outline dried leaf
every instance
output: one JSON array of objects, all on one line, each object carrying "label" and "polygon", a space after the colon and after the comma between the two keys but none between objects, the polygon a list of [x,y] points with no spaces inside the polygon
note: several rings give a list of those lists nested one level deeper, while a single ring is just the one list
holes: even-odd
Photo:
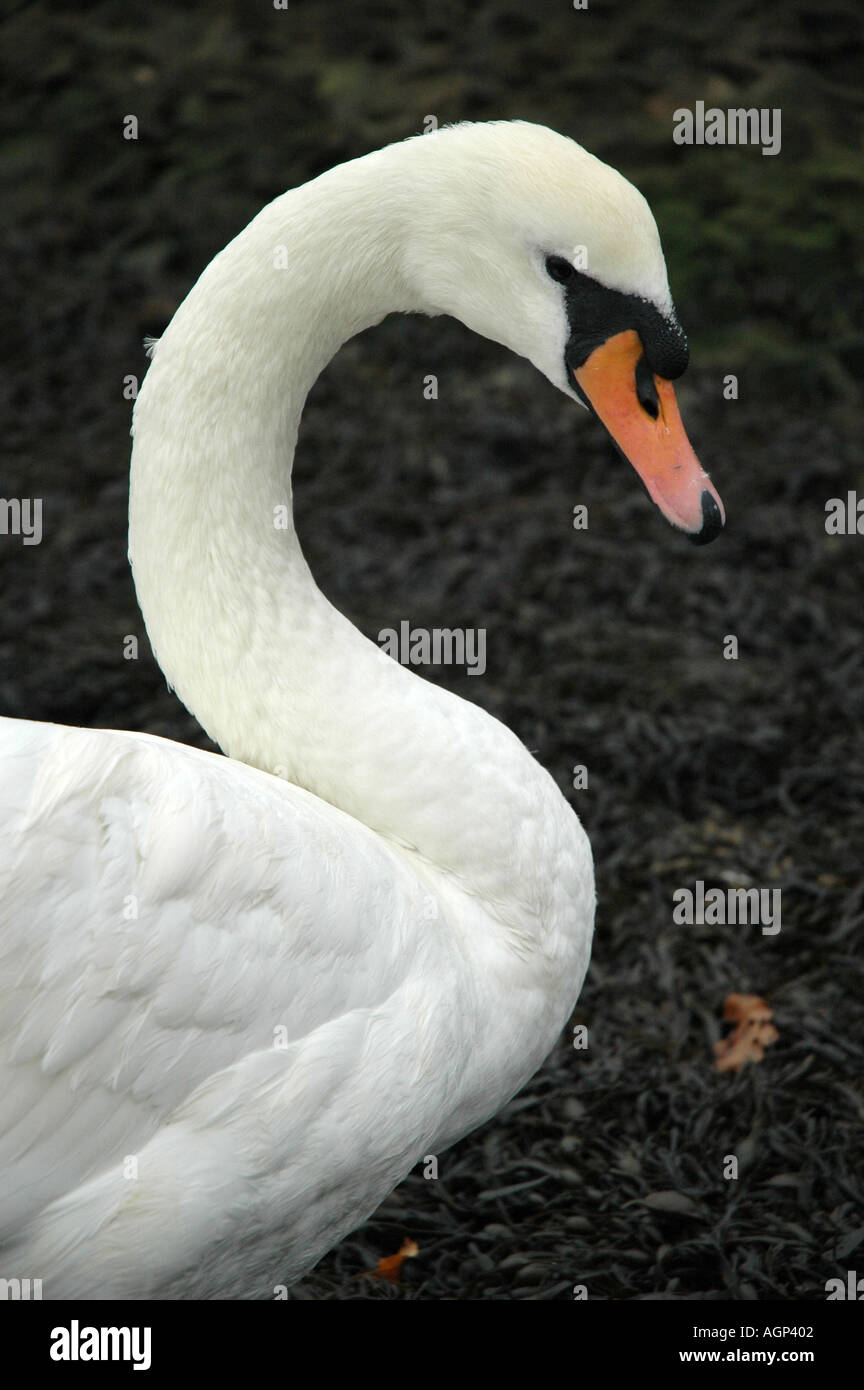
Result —
[{"label": "dried leaf", "polygon": [[377,1280],[385,1279],[394,1284],[398,1283],[400,1278],[402,1265],[405,1259],[416,1257],[419,1253],[419,1247],[416,1241],[406,1238],[403,1242],[399,1252],[394,1255],[380,1259],[375,1270],[365,1272]]},{"label": "dried leaf", "polygon": [[723,1014],[724,1020],[736,1024],[732,1034],[714,1044],[716,1060],[715,1066],[718,1071],[731,1070],[737,1073],[748,1062],[762,1062],[766,1048],[778,1040],[779,1034],[771,1022],[772,1010],[765,1000],[758,996],[733,993],[726,997]]}]

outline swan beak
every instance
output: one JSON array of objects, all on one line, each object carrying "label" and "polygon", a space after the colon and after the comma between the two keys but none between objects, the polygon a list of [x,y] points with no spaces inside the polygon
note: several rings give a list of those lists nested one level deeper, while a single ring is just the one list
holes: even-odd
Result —
[{"label": "swan beak", "polygon": [[651,374],[644,360],[642,343],[636,331],[629,330],[616,334],[594,350],[573,373],[581,393],[629,462],[635,467],[653,501],[672,524],[681,529],[697,544],[706,544],[718,535],[726,521],[722,502],[695,455],[684,430],[671,382]]}]

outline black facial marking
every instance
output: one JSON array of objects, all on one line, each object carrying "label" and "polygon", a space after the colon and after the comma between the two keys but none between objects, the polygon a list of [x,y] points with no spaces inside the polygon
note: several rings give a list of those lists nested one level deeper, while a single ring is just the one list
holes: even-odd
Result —
[{"label": "black facial marking", "polygon": [[552,255],[545,258],[545,265],[546,271],[552,279],[565,285],[576,273],[572,264],[562,257]]},{"label": "black facial marking", "polygon": [[648,365],[644,355],[639,358],[635,373],[635,380],[637,397],[641,406],[651,418],[656,419],[659,414],[659,400],[657,394],[654,375]]},{"label": "black facial marking", "polygon": [[[656,375],[672,381],[681,376],[687,367],[689,356],[686,336],[678,323],[673,310],[669,317],[662,315],[652,303],[637,296],[610,289],[565,262],[571,272],[565,279],[554,273],[549,265],[564,259],[550,256],[546,261],[547,272],[562,283],[570,331],[565,358],[570,373],[582,366],[593,351],[617,333],[634,329],[643,343],[645,368],[642,375]],[[652,395],[646,390],[639,398],[649,415]]]}]

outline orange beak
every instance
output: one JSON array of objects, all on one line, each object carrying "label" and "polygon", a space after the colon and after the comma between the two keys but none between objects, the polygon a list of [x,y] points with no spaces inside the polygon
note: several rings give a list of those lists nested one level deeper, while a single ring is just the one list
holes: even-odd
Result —
[{"label": "orange beak", "polygon": [[686,532],[697,543],[707,543],[717,535],[726,521],[722,502],[695,455],[683,427],[671,382],[650,374],[645,363],[641,366],[643,389],[637,391],[637,367],[644,354],[640,338],[633,329],[616,334],[592,352],[583,364],[573,372],[579,387],[617,445],[641,477],[650,496],[671,523]]}]

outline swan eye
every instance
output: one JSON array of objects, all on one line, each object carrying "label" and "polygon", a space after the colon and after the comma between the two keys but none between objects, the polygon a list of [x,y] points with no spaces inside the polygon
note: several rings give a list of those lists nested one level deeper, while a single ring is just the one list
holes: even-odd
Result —
[{"label": "swan eye", "polygon": [[550,277],[558,283],[567,283],[575,274],[575,268],[565,259],[555,255],[546,257],[545,268]]}]

